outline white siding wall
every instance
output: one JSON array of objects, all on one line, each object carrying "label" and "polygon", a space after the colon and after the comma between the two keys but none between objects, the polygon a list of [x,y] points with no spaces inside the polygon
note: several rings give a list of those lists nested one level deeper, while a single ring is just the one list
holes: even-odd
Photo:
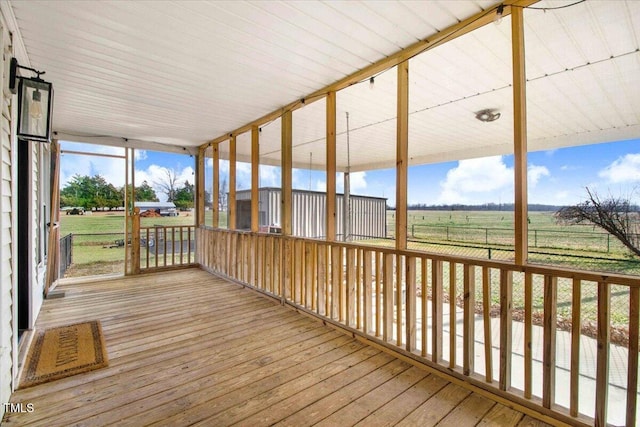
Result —
[{"label": "white siding wall", "polygon": [[[13,148],[11,136],[11,94],[6,92],[6,62],[10,60],[9,38],[4,21],[0,20],[0,84],[1,104],[0,125],[0,403],[8,402],[12,391],[13,381],[16,344],[14,333],[14,308],[13,301],[15,278],[15,237],[13,209],[14,204],[13,191]],[[4,405],[0,409],[0,417],[4,412]]]}]

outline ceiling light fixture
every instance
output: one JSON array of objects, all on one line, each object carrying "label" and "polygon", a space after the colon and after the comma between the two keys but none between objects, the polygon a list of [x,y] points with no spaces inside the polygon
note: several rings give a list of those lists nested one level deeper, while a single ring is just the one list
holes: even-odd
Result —
[{"label": "ceiling light fixture", "polygon": [[374,89],[375,85],[375,78],[373,77],[372,76],[369,80],[369,87],[370,89]]},{"label": "ceiling light fixture", "polygon": [[499,4],[496,10],[496,15],[494,18],[494,23],[497,25],[499,25],[502,21],[504,10],[504,6],[503,4]]},{"label": "ceiling light fixture", "polygon": [[500,118],[501,114],[500,112],[499,112],[495,109],[485,109],[475,113],[475,118],[483,122],[492,122]]}]

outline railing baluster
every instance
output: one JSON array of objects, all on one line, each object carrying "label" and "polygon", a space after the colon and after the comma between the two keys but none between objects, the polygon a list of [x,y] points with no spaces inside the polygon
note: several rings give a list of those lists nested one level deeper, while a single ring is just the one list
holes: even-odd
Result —
[{"label": "railing baluster", "polygon": [[394,316],[393,291],[394,272],[393,269],[394,253],[383,253],[383,263],[384,261],[383,270],[384,270],[383,277],[383,300],[384,306],[383,331],[382,335],[385,342],[389,342],[392,337],[392,332]]},{"label": "railing baluster", "polygon": [[364,299],[363,303],[364,307],[363,310],[363,329],[366,334],[369,334],[371,330],[372,312],[372,285],[373,287],[372,278],[372,251],[365,249],[363,252],[363,287]]},{"label": "railing baluster", "polygon": [[578,417],[579,405],[579,368],[581,324],[581,283],[580,279],[574,278],[572,284],[572,296],[571,319],[571,348],[570,387],[570,416]]},{"label": "railing baluster", "polygon": [[304,242],[304,279],[305,297],[304,304],[306,308],[313,309],[313,266],[313,257],[312,243],[308,242]]},{"label": "railing baluster", "polygon": [[610,284],[603,282],[598,282],[598,308],[597,331],[597,357],[596,380],[595,424],[596,427],[606,426],[607,412],[609,369],[610,311]]},{"label": "railing baluster", "polygon": [[346,287],[347,291],[346,306],[347,317],[346,318],[346,325],[351,327],[356,325],[356,285],[355,274],[356,270],[355,261],[356,256],[355,252],[355,248],[350,247],[346,249]]},{"label": "railing baluster", "polygon": [[317,313],[320,315],[326,315],[328,311],[326,307],[326,288],[327,274],[326,255],[327,245],[319,243],[317,249]]},{"label": "railing baluster", "polygon": [[405,340],[406,350],[412,352],[416,347],[416,295],[417,291],[416,280],[416,257],[411,256],[406,258],[406,301],[405,305],[406,315],[406,338]]},{"label": "railing baluster", "polygon": [[463,269],[464,273],[463,284],[464,288],[463,299],[463,375],[471,375],[474,371],[474,365],[475,353],[474,349],[475,337],[475,266],[465,263]]},{"label": "railing baluster", "polygon": [[513,293],[512,289],[513,277],[513,272],[509,270],[501,270],[500,279],[500,314],[501,318],[500,325],[500,371],[499,386],[501,390],[508,390],[511,386],[512,360],[512,303]]},{"label": "railing baluster", "polygon": [[428,272],[428,259],[425,257],[421,257],[421,328],[421,353],[422,357],[426,357],[428,353],[428,336],[427,332],[429,327],[428,322],[428,280],[427,276]]},{"label": "railing baluster", "polygon": [[361,248],[356,248],[356,273],[355,277],[356,285],[356,316],[357,320],[356,325],[357,329],[361,330],[363,326],[363,312],[362,314],[363,306],[363,295],[362,280],[363,256]]},{"label": "railing baluster", "polygon": [[543,352],[543,407],[550,409],[555,402],[555,382],[556,360],[556,333],[557,311],[557,277],[548,275],[544,275],[544,329],[543,333],[544,337],[543,342],[544,347]]},{"label": "railing baluster", "polygon": [[175,265],[175,226],[171,227],[172,240],[171,249],[171,255],[172,265]]},{"label": "railing baluster", "polygon": [[491,277],[490,275],[491,271],[489,267],[484,266],[482,269],[483,303],[484,348],[485,360],[485,378],[486,382],[491,383],[493,380],[492,337],[491,324],[492,324],[491,313]]},{"label": "railing baluster", "polygon": [[638,357],[640,349],[639,346],[640,322],[640,288],[631,286],[629,298],[629,342],[628,361],[627,384],[626,426],[636,426],[637,399],[638,377]]},{"label": "railing baluster", "polygon": [[456,349],[457,351],[456,320],[457,316],[456,311],[457,306],[456,301],[456,262],[449,262],[449,307],[450,311],[449,316],[450,333],[449,337],[450,345],[449,366],[452,370],[456,365]]},{"label": "railing baluster", "polygon": [[442,358],[443,336],[443,261],[438,259],[439,260],[433,259],[431,263],[432,271],[432,354],[432,361],[435,363],[439,363]]},{"label": "railing baluster", "polygon": [[375,280],[376,282],[376,306],[375,333],[376,337],[380,337],[383,332],[383,328],[382,324],[383,320],[383,303],[382,286],[384,274],[383,272],[384,270],[383,254],[380,252],[375,252],[375,266],[376,276]]},{"label": "railing baluster", "polygon": [[533,364],[533,359],[532,342],[533,338],[532,334],[533,330],[533,278],[532,273],[525,273],[524,298],[524,397],[531,400],[532,394]]},{"label": "railing baluster", "polygon": [[338,246],[331,246],[331,251],[331,318],[338,321],[340,317],[340,290],[341,286],[340,281],[341,276],[340,271],[342,268],[340,255],[342,248]]},{"label": "railing baluster", "polygon": [[402,347],[403,342],[403,317],[402,313],[404,300],[403,295],[403,282],[404,264],[405,258],[401,255],[396,255],[396,266],[395,270],[396,274],[395,285],[396,294],[395,299],[395,311],[396,333],[396,344],[398,347]]}]

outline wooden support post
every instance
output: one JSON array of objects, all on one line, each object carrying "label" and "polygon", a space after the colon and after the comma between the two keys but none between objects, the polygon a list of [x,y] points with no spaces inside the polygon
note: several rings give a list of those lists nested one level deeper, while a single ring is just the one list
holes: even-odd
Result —
[{"label": "wooden support post", "polygon": [[200,147],[197,154],[196,165],[196,201],[195,223],[196,227],[204,226],[205,200],[205,154],[206,148]]},{"label": "wooden support post", "polygon": [[409,61],[405,61],[397,65],[397,130],[396,155],[396,249],[403,250],[407,248],[407,199],[408,177],[408,124],[409,90],[408,80],[409,72]]},{"label": "wooden support post", "polygon": [[52,184],[50,191],[51,194],[49,218],[50,223],[47,254],[47,258],[46,277],[44,291],[45,298],[47,296],[51,287],[59,277],[60,263],[60,226],[59,222],[60,204],[60,187],[59,183],[60,177],[60,148],[58,140],[54,139],[50,146]]},{"label": "wooden support post", "polygon": [[257,126],[253,126],[251,132],[251,208],[251,232],[259,232],[259,129]]},{"label": "wooden support post", "polygon": [[228,221],[228,229],[232,230],[236,229],[236,136],[231,134],[230,142],[229,165],[229,194],[227,203],[229,216]]},{"label": "wooden support post", "polygon": [[514,154],[515,214],[514,223],[515,241],[515,264],[520,265],[526,264],[528,257],[528,207],[527,184],[527,132],[526,107],[525,45],[524,36],[523,8],[513,6],[511,11],[512,33],[513,88],[514,116]]},{"label": "wooden support post", "polygon": [[282,184],[281,205],[281,220],[282,234],[288,236],[292,234],[292,111],[285,111],[282,116],[281,131],[282,135],[281,146],[282,157],[281,172]]},{"label": "wooden support post", "polygon": [[220,180],[219,165],[220,161],[219,146],[220,145],[216,144],[212,146],[213,150],[213,173],[212,206],[212,226],[218,229],[219,225],[219,211],[220,201],[219,197],[220,185]]},{"label": "wooden support post", "polygon": [[336,241],[336,92],[332,91],[327,94],[326,101],[326,178],[327,186],[326,191],[327,195],[326,204],[326,240],[331,241]]}]

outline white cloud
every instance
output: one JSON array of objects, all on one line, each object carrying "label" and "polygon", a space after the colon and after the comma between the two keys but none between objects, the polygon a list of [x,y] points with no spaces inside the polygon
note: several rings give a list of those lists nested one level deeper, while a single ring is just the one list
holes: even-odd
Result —
[{"label": "white cloud", "polygon": [[631,153],[619,158],[605,168],[598,172],[598,176],[606,180],[610,183],[620,183],[640,181],[640,153]]},{"label": "white cloud", "polygon": [[451,204],[456,203],[472,203],[481,202],[478,197],[490,199],[491,193],[507,188],[513,185],[513,170],[507,167],[501,156],[464,160],[458,161],[458,166],[448,171],[445,180],[440,183],[441,191],[437,203]]},{"label": "white cloud", "polygon": [[148,155],[146,150],[134,150],[134,153],[135,161],[138,161],[147,159]]},{"label": "white cloud", "polygon": [[528,185],[532,188],[534,188],[542,177],[546,176],[550,176],[549,170],[544,166],[539,166],[531,164],[528,168]]},{"label": "white cloud", "polygon": [[[366,173],[364,170],[359,172],[351,172],[349,177],[350,179],[350,192],[353,194],[364,193],[367,188]],[[336,177],[336,191],[341,194],[344,190],[344,173],[338,173]]]},{"label": "white cloud", "polygon": [[281,178],[280,167],[275,166],[263,165],[259,165],[259,187],[281,187]]}]

